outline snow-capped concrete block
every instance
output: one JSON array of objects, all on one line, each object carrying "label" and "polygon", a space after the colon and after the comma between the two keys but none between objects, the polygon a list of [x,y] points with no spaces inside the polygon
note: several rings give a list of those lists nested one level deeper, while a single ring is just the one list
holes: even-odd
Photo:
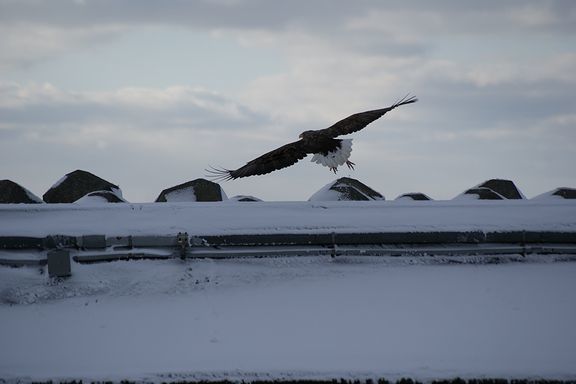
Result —
[{"label": "snow-capped concrete block", "polygon": [[457,199],[468,199],[491,200],[516,199],[525,199],[525,197],[511,180],[499,179],[490,179],[469,189],[454,198]]},{"label": "snow-capped concrete block", "polygon": [[385,200],[384,196],[357,180],[352,178],[342,177],[326,185],[310,197],[308,201],[357,201],[380,200]]},{"label": "snow-capped concrete block", "polygon": [[43,203],[43,201],[38,197],[25,188],[14,182],[10,180],[0,180],[0,204],[17,204],[21,203],[26,204],[32,204]]},{"label": "snow-capped concrete block", "polygon": [[395,200],[403,200],[422,201],[427,201],[432,200],[430,197],[423,193],[418,192],[414,192],[412,193],[406,193],[398,196]]},{"label": "snow-capped concrete block", "polygon": [[81,170],[77,170],[67,174],[52,186],[43,196],[44,201],[48,203],[71,203],[76,201],[91,192],[100,191],[109,191],[121,197],[122,193],[119,187],[89,172]]},{"label": "snow-capped concrete block", "polygon": [[555,199],[576,199],[576,189],[574,188],[561,187],[544,193],[533,198],[534,199],[544,199],[548,198]]},{"label": "snow-capped concrete block", "polygon": [[571,188],[561,187],[563,188],[559,188],[552,194],[555,196],[559,196],[565,199],[576,199],[576,189],[572,188]]},{"label": "snow-capped concrete block", "polygon": [[95,204],[118,203],[124,203],[127,201],[123,197],[119,195],[112,191],[108,191],[97,191],[91,192],[77,200],[73,203],[80,204],[88,204],[86,205]]},{"label": "snow-capped concrete block", "polygon": [[467,190],[463,193],[454,198],[457,199],[464,199],[485,200],[503,200],[506,198],[494,191],[489,188],[483,187],[476,187]]},{"label": "snow-capped concrete block", "polygon": [[479,185],[473,188],[487,188],[495,192],[506,199],[525,199],[525,196],[521,192],[515,185],[513,181],[509,180],[501,179],[490,179]]},{"label": "snow-capped concrete block", "polygon": [[155,201],[158,202],[205,202],[222,201],[228,199],[225,193],[222,189],[219,184],[213,182],[205,179],[200,178],[163,190]]},{"label": "snow-capped concrete block", "polygon": [[262,200],[256,197],[247,195],[237,195],[235,196],[234,196],[229,199],[230,201],[245,202],[261,202]]}]

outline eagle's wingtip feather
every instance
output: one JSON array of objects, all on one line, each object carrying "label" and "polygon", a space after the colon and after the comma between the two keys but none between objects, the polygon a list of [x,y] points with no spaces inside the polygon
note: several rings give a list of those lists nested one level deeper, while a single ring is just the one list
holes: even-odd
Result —
[{"label": "eagle's wingtip feather", "polygon": [[211,166],[204,171],[208,173],[207,174],[206,177],[212,181],[218,182],[221,181],[228,181],[234,179],[232,175],[232,170],[230,170],[223,168],[216,168]]},{"label": "eagle's wingtip feather", "polygon": [[398,106],[407,104],[414,103],[418,101],[418,98],[414,95],[412,95],[409,93],[400,99],[395,103],[393,105],[394,108]]}]

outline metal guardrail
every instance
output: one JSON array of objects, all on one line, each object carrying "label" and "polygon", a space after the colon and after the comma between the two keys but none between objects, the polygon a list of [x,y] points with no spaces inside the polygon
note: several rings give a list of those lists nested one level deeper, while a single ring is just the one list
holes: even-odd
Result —
[{"label": "metal guardrail", "polygon": [[48,265],[50,276],[66,276],[70,274],[70,259],[80,263],[91,263],[121,260],[208,258],[276,257],[283,256],[430,256],[481,256],[500,255],[555,254],[576,255],[576,232],[539,231],[484,232],[480,231],[454,232],[410,232],[344,233],[276,234],[250,234],[189,236],[185,231],[172,236],[115,236],[93,235],[77,236],[53,235],[42,238],[15,236],[0,237],[0,260],[0,264],[9,266]]},{"label": "metal guardrail", "polygon": [[443,231],[439,232],[385,232],[363,233],[317,233],[295,234],[288,233],[272,234],[195,235],[189,235],[183,232],[173,235],[158,235],[118,236],[92,235],[75,236],[61,235],[51,235],[44,237],[6,236],[0,236],[0,250],[45,249],[66,248],[89,249],[99,249],[109,247],[147,248],[168,247],[247,246],[308,245],[328,245],[337,244],[341,245],[376,244],[476,244],[485,243],[530,244],[537,243],[576,244],[576,232],[546,231],[517,231],[495,232],[473,231]]}]

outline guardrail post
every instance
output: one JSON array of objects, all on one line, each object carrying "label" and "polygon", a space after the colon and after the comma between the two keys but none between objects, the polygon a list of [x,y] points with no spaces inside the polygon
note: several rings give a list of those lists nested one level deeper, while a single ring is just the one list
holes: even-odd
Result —
[{"label": "guardrail post", "polygon": [[332,244],[331,245],[331,257],[334,258],[337,256],[338,252],[338,247],[336,241],[336,233],[334,232],[332,232],[331,237]]},{"label": "guardrail post", "polygon": [[177,244],[179,249],[180,257],[183,261],[186,257],[187,251],[189,246],[189,242],[188,233],[186,232],[179,232],[177,236]]},{"label": "guardrail post", "polygon": [[71,276],[71,272],[70,251],[61,249],[55,249],[57,250],[52,250],[47,253],[47,257],[48,271],[49,277],[67,277]]}]

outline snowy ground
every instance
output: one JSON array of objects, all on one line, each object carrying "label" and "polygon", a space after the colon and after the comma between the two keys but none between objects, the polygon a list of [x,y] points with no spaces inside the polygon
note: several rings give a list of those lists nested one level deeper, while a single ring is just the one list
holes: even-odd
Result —
[{"label": "snowy ground", "polygon": [[174,235],[181,231],[193,235],[267,233],[323,233],[463,231],[576,231],[576,200],[550,199],[493,201],[481,200],[423,201],[315,202],[267,202],[245,203],[232,201],[209,203],[108,204],[103,205],[51,204],[40,205],[8,204],[0,207],[0,236],[44,236],[53,234],[74,235],[98,234],[109,235]]},{"label": "snowy ground", "polygon": [[576,379],[576,263],[517,263],[493,265],[412,265],[413,260],[403,259],[304,257],[275,259],[135,261],[87,265],[74,264],[72,278],[58,282],[49,280],[35,268],[0,268],[0,377],[8,380],[67,379],[113,380],[130,379],[160,381],[215,379],[371,377],[431,379],[457,377],[551,378]]},{"label": "snowy ground", "polygon": [[[49,280],[43,268],[0,268],[0,383],[53,379],[177,381],[210,379],[331,378],[408,377],[422,379],[462,377],[545,378],[576,379],[576,262],[544,262],[553,256],[521,258],[527,262],[492,265],[426,265],[426,258],[304,257],[266,259],[127,261],[85,265],[74,263],[70,279]],[[507,231],[522,230],[576,232],[576,202],[558,199],[512,201],[355,202],[213,203],[76,205],[6,205],[0,208],[0,236],[87,235],[173,235],[183,230],[192,234],[444,231]]]}]

